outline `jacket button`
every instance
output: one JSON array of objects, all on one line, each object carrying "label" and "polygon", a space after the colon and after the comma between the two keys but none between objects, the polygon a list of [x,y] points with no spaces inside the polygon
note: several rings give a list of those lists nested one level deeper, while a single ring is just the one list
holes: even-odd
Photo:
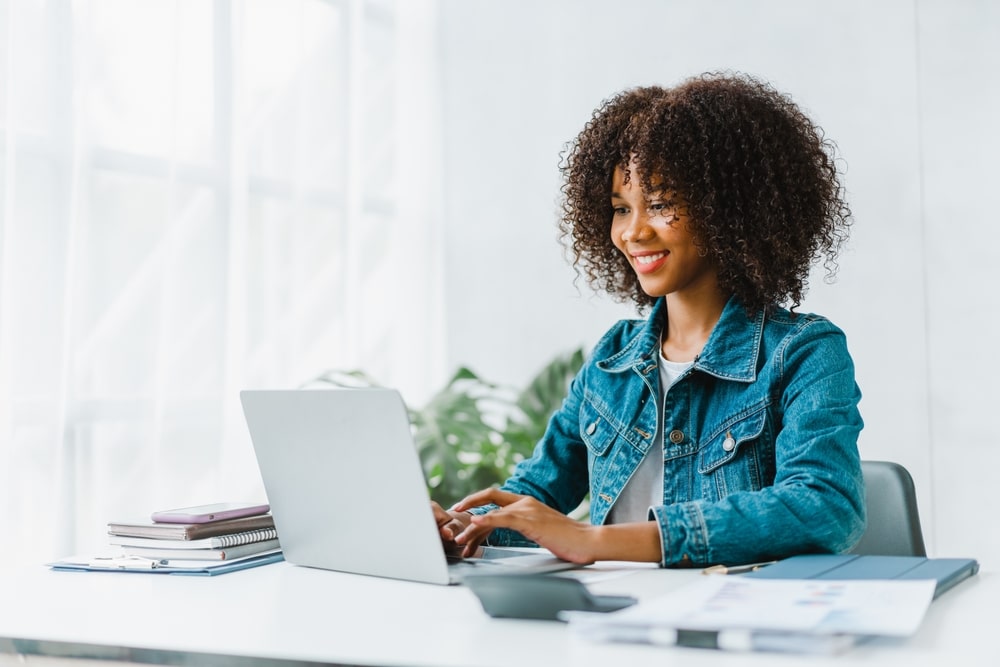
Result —
[{"label": "jacket button", "polygon": [[734,439],[731,434],[727,434],[727,436],[724,441],[722,445],[723,449],[727,452],[732,451],[735,447],[736,444]]},{"label": "jacket button", "polygon": [[684,435],[682,431],[678,429],[673,429],[669,434],[669,439],[673,444],[677,444],[681,443],[684,439]]},{"label": "jacket button", "polygon": [[593,435],[596,431],[598,422],[596,421],[587,426],[586,431],[587,435]]}]

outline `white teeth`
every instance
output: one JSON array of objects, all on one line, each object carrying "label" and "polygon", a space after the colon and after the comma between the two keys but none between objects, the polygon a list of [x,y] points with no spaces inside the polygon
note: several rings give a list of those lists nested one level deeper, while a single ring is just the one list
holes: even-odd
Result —
[{"label": "white teeth", "polygon": [[664,257],[665,257],[666,253],[659,253],[654,255],[642,256],[636,257],[636,261],[640,264],[646,265],[654,262]]}]

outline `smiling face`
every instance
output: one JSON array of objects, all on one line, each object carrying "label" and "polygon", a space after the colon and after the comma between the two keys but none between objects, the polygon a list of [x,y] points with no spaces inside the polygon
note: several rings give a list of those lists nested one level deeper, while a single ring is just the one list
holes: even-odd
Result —
[{"label": "smiling face", "polygon": [[626,171],[617,167],[613,175],[611,204],[614,209],[611,230],[612,242],[625,255],[636,274],[643,291],[654,297],[670,295],[696,295],[706,290],[717,291],[717,273],[715,265],[700,251],[689,228],[689,220],[682,200],[677,194],[670,191],[646,193],[641,189],[634,162],[628,169],[630,177],[626,182]]}]

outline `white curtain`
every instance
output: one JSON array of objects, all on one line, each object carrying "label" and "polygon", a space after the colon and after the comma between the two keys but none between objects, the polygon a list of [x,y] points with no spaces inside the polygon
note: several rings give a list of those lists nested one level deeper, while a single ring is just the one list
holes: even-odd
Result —
[{"label": "white curtain", "polygon": [[360,368],[418,402],[444,375],[438,220],[438,148],[434,0],[0,0],[0,500],[0,561],[35,562],[105,547],[105,523],[173,506],[264,497],[237,396],[242,387],[296,387],[331,368]]}]

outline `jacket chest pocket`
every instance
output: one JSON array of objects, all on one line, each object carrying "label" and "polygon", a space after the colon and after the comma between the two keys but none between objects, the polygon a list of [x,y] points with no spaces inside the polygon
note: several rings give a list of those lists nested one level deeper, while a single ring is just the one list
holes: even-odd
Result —
[{"label": "jacket chest pocket", "polygon": [[587,447],[591,458],[598,457],[604,457],[610,449],[618,434],[613,424],[602,414],[591,400],[585,400],[580,410],[579,419],[580,436]]},{"label": "jacket chest pocket", "polygon": [[704,497],[716,500],[740,491],[756,491],[768,484],[773,477],[773,441],[768,437],[766,405],[757,409],[740,415],[720,427],[705,441],[698,454],[698,469],[703,485],[702,491]]}]

